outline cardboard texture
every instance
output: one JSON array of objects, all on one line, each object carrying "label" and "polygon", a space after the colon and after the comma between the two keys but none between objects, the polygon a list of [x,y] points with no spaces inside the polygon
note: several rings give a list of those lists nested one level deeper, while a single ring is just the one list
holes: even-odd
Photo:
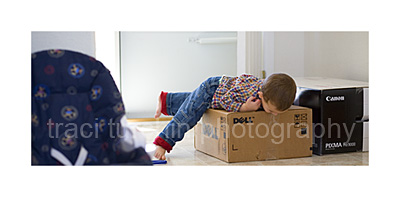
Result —
[{"label": "cardboard texture", "polygon": [[227,112],[224,110],[208,109],[194,129],[195,134],[194,143],[196,149],[207,154],[227,162],[259,161],[289,158],[306,157],[312,155],[312,138],[313,134],[312,127],[312,109],[298,106],[292,106],[289,110],[276,116],[267,113],[263,111],[249,112]]}]

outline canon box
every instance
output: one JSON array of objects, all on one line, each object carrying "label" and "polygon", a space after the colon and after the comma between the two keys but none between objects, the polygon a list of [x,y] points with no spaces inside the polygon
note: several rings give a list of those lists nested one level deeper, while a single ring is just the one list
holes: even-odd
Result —
[{"label": "canon box", "polygon": [[248,112],[227,112],[223,110],[210,109],[206,111],[201,120],[194,128],[195,136],[194,143],[196,149],[207,154],[227,162],[260,161],[270,159],[278,159],[304,157],[312,156],[312,110],[308,108],[296,106],[292,106],[289,110],[276,116],[269,114],[264,111]]},{"label": "canon box", "polygon": [[295,78],[297,86],[297,94],[294,104],[312,108],[313,112],[313,122],[314,134],[313,153],[319,155],[334,153],[339,153],[361,151],[368,151],[368,123],[369,119],[368,100],[369,90],[367,82],[328,78],[314,77],[306,78]]}]

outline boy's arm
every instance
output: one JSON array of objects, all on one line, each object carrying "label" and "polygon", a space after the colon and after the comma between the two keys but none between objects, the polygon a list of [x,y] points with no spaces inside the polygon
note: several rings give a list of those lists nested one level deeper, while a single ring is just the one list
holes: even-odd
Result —
[{"label": "boy's arm", "polygon": [[230,112],[236,112],[240,111],[240,109],[243,104],[243,103],[232,101],[230,102],[221,102],[221,106],[227,111]]},{"label": "boy's arm", "polygon": [[252,96],[247,99],[246,103],[243,103],[240,108],[239,110],[240,112],[255,111],[259,109],[261,104],[261,103],[260,99],[255,98],[257,97]]},{"label": "boy's arm", "polygon": [[252,96],[249,97],[246,102],[239,102],[234,100],[236,100],[231,92],[229,94],[225,95],[224,96],[221,100],[221,104],[223,108],[227,111],[232,112],[238,112],[238,111],[242,112],[251,111],[255,111],[259,109],[261,105],[261,103],[260,99],[256,99],[256,97]]},{"label": "boy's arm", "polygon": [[238,112],[243,104],[245,102],[240,102],[242,101],[238,100],[237,93],[232,89],[231,89],[219,98],[220,104],[222,108],[229,112]]},{"label": "boy's arm", "polygon": [[258,109],[261,105],[261,101],[255,97],[251,96],[252,92],[257,91],[257,87],[259,86],[258,82],[258,78],[251,75],[243,74],[234,82],[234,87],[227,91],[220,99],[220,103],[223,108],[227,111],[231,112],[246,111],[254,111]]}]

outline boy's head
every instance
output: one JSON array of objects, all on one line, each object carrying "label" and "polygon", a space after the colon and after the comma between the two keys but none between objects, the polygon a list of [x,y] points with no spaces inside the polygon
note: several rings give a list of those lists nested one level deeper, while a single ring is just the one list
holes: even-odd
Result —
[{"label": "boy's head", "polygon": [[295,82],[289,75],[281,73],[271,74],[268,78],[267,77],[264,81],[261,88],[261,91],[258,93],[261,99],[264,110],[269,113],[276,115],[285,111],[293,104],[295,98],[296,90],[296,86]]}]

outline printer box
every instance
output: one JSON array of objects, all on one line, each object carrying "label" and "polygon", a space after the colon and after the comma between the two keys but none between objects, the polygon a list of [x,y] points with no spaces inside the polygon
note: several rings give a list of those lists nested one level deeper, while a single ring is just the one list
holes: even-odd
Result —
[{"label": "printer box", "polygon": [[340,79],[316,77],[305,77],[303,78],[295,78],[297,86],[297,94],[294,104],[297,105],[312,108],[313,112],[313,129],[314,133],[313,146],[313,153],[319,155],[335,153],[340,153],[362,151],[368,151],[369,132],[368,128],[369,116],[368,103],[369,91],[367,82]]},{"label": "printer box", "polygon": [[246,112],[228,112],[224,110],[208,109],[194,129],[194,141],[195,149],[217,158],[226,162],[258,161],[289,158],[307,157],[312,155],[312,138],[313,134],[312,127],[312,110],[308,108],[296,106],[293,105],[289,110],[279,115],[275,116],[264,111]]}]

